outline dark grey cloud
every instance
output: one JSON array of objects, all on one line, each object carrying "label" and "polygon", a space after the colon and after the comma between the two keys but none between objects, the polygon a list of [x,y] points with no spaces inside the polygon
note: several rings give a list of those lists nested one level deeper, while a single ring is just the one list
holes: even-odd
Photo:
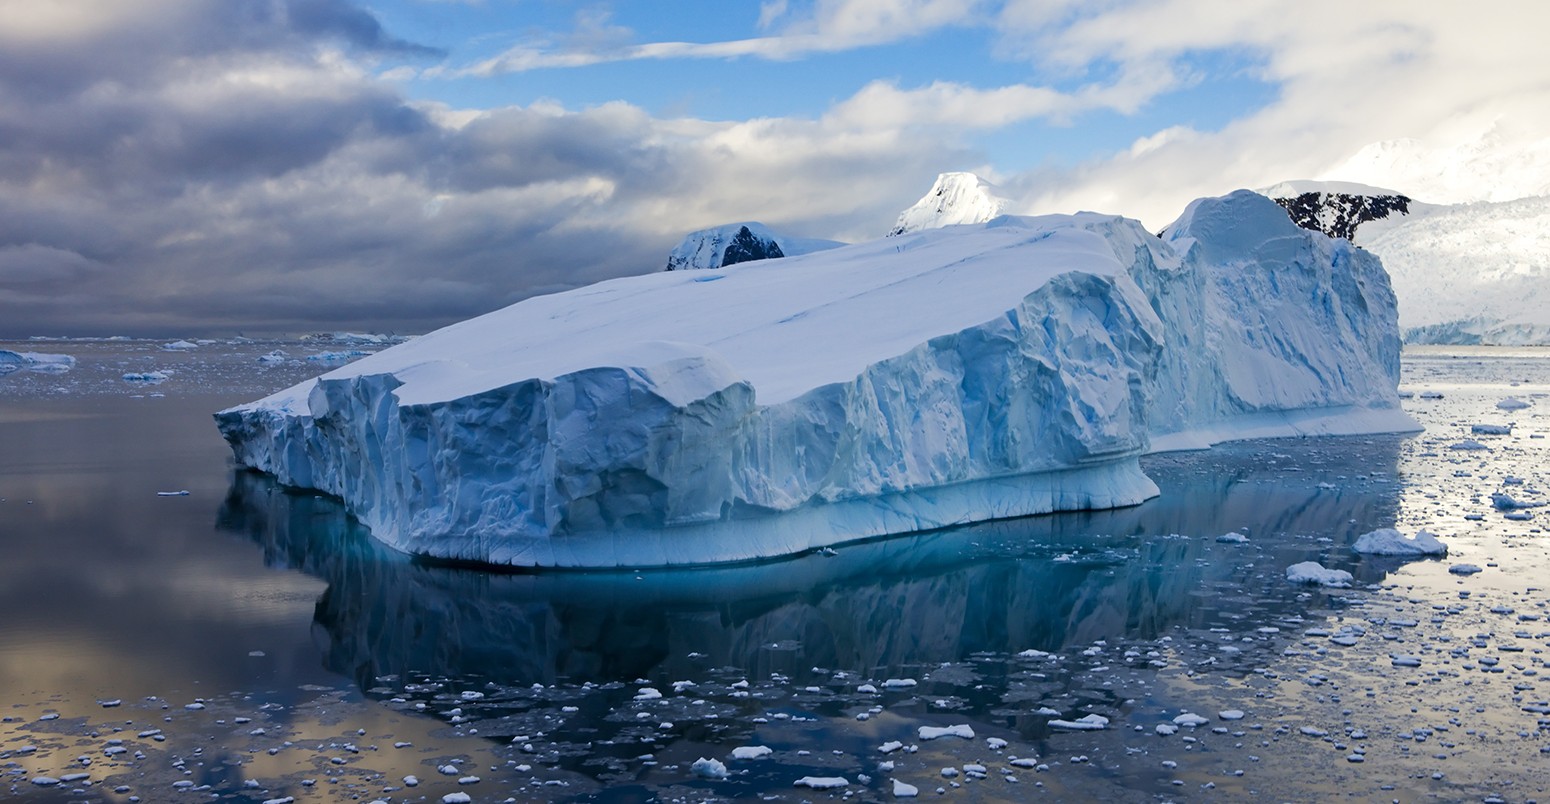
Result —
[{"label": "dark grey cloud", "polygon": [[0,336],[117,334],[157,336],[360,329],[417,333],[531,296],[658,268],[682,232],[729,220],[765,218],[803,235],[832,237],[883,229],[901,204],[927,187],[942,153],[934,143],[875,142],[825,130],[823,120],[723,124],[657,120],[622,102],[584,110],[508,107],[471,116],[409,101],[365,67],[437,55],[387,32],[365,7],[347,0],[144,0],[139,4],[83,3],[77,17],[0,30]]}]

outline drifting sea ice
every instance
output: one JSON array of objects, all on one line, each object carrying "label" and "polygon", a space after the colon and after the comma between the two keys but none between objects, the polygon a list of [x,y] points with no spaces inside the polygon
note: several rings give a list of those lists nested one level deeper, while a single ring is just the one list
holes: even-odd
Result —
[{"label": "drifting sea ice", "polygon": [[1360,554],[1391,556],[1445,556],[1448,552],[1448,548],[1432,534],[1424,530],[1417,531],[1413,537],[1406,537],[1395,529],[1381,529],[1360,535],[1353,546],[1354,551]]},{"label": "drifting sea ice", "polygon": [[1286,578],[1290,583],[1317,585],[1328,587],[1349,587],[1353,579],[1352,574],[1346,571],[1326,568],[1314,561],[1306,561],[1288,567],[1286,571]]}]

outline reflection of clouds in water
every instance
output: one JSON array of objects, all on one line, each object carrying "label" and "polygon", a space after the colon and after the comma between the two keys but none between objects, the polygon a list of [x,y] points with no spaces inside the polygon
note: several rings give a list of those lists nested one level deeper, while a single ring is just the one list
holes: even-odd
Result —
[{"label": "reflection of clouds in water", "polygon": [[[1234,616],[1254,605],[1293,604],[1295,593],[1278,579],[1283,567],[1314,555],[1331,565],[1352,562],[1347,546],[1358,532],[1393,522],[1397,504],[1395,477],[1400,438],[1272,442],[1149,459],[1164,496],[1135,508],[1019,519],[851,545],[832,557],[816,555],[750,566],[688,570],[503,574],[421,565],[376,543],[330,499],[280,491],[263,475],[236,474],[219,525],[260,542],[271,565],[298,567],[330,584],[316,606],[316,621],[328,638],[326,664],[368,686],[373,676],[391,674],[479,675],[513,683],[635,679],[700,652],[711,665],[731,665],[758,674],[817,665],[866,673],[958,660],[978,651],[1048,650],[1107,638],[1156,636],[1169,627]],[[1251,535],[1246,545],[1218,544],[1213,537],[1240,528]]]}]

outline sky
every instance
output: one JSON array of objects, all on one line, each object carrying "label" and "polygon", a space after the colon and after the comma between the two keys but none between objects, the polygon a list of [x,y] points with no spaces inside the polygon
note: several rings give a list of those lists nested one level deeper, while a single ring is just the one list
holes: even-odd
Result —
[{"label": "sky", "polygon": [[1362,181],[1437,203],[1489,202],[1550,193],[1550,65],[1540,38],[1550,27],[1550,5],[1532,0],[1305,0],[1292,6],[1277,0],[670,0],[607,3],[509,0],[0,0],[0,337],[133,335],[147,337],[359,331],[418,333],[541,294],[662,268],[673,245],[690,230],[753,219],[789,235],[855,241],[880,237],[941,171],[973,170],[995,183],[1017,213],[1110,212],[1160,229],[1193,198],[1303,178]]}]

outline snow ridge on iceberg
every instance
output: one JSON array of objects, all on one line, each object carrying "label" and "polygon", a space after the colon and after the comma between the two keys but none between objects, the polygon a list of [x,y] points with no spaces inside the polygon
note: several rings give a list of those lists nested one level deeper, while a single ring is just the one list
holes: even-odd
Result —
[{"label": "snow ridge on iceberg", "polygon": [[[1398,345],[1391,292],[1377,260],[1298,228],[1268,199],[1244,193],[1196,204],[1163,242],[1129,219],[1092,214],[998,219],[989,224],[915,233],[811,255],[740,265],[714,272],[675,272],[628,278],[526,301],[397,346],[262,400],[216,414],[239,463],[275,474],[281,482],[337,494],[378,539],[409,553],[498,564],[594,567],[715,563],[777,556],[858,539],[1001,517],[1136,504],[1157,492],[1135,463],[1153,433],[1210,441],[1246,421],[1253,435],[1411,428],[1397,408]],[[1290,294],[1257,317],[1242,314],[1267,287]],[[1282,364],[1296,370],[1285,387],[1273,375]],[[1256,369],[1243,363],[1268,357],[1281,361]]]}]

